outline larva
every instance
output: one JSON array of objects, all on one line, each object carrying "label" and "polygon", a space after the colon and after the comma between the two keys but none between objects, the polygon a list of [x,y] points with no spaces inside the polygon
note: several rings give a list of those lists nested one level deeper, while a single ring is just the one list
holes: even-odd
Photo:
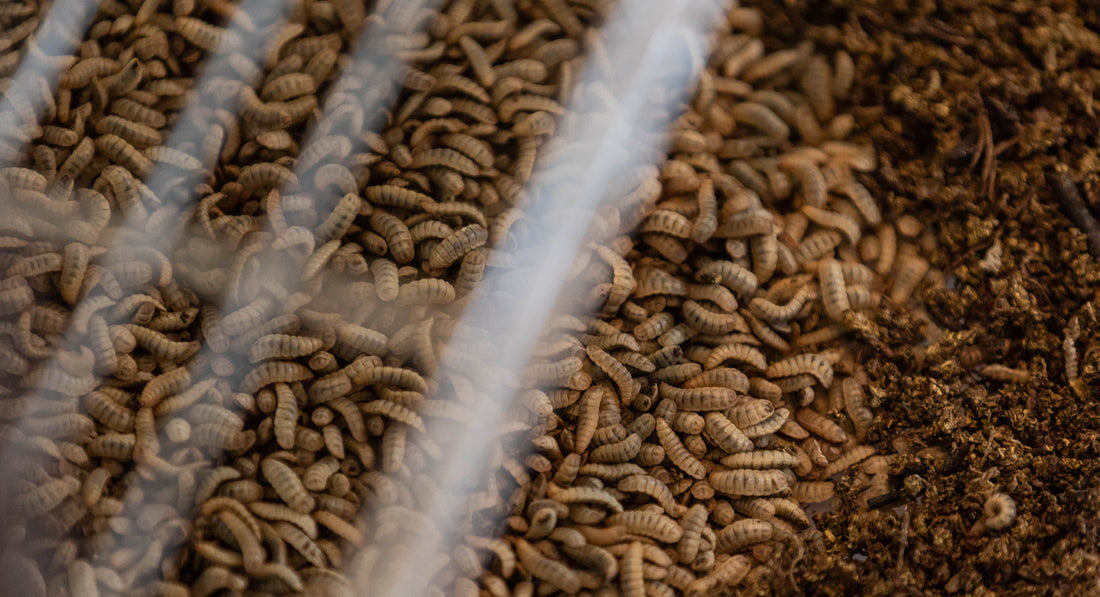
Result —
[{"label": "larva", "polygon": [[432,269],[443,269],[448,267],[471,251],[482,246],[488,241],[489,233],[485,228],[477,224],[472,224],[459,229],[442,240],[432,252],[429,259],[429,264]]},{"label": "larva", "polygon": [[371,214],[370,223],[372,229],[386,239],[388,249],[398,263],[407,263],[413,260],[414,254],[414,246],[407,226],[399,218],[377,209]]},{"label": "larva", "polygon": [[570,505],[577,503],[597,505],[615,513],[620,513],[624,511],[623,507],[615,497],[601,488],[586,486],[576,486],[565,489],[560,489],[551,484],[546,491],[549,498],[557,502]]},{"label": "larva", "polygon": [[692,222],[682,214],[666,209],[657,209],[650,213],[643,221],[637,231],[641,233],[650,232],[664,234],[680,238],[689,238],[692,233]]},{"label": "larva", "polygon": [[687,297],[693,300],[710,302],[717,306],[723,311],[730,314],[738,309],[738,302],[736,298],[730,290],[723,286],[715,284],[693,284],[688,287],[688,292]]},{"label": "larva", "polygon": [[[421,393],[427,392],[428,388],[427,383],[422,376],[412,369],[386,366],[378,366],[367,357],[361,357],[343,369],[355,387],[362,387],[377,384],[393,385],[399,388]],[[373,359],[378,362],[377,357]]]},{"label": "larva", "polygon": [[813,375],[825,388],[829,388],[833,379],[833,369],[829,361],[819,353],[803,353],[798,355],[774,362],[765,369],[765,374],[770,378],[788,377],[807,373]]},{"label": "larva", "polygon": [[771,469],[761,470],[737,469],[735,470],[718,470],[711,472],[708,478],[709,483],[717,491],[730,496],[768,496],[782,493],[790,488],[790,481],[787,473],[781,470]]},{"label": "larva", "polygon": [[686,321],[691,327],[705,334],[719,335],[736,331],[748,333],[749,329],[743,317],[737,313],[716,313],[708,310],[697,302],[689,299],[683,303],[681,308]]},{"label": "larva", "polygon": [[246,190],[253,191],[268,188],[284,188],[298,183],[297,176],[287,168],[275,162],[267,162],[263,163],[251,164],[242,168],[237,180]]},{"label": "larva", "polygon": [[515,539],[515,553],[523,567],[532,575],[558,588],[568,594],[577,594],[581,588],[581,580],[577,573],[563,564],[544,556],[534,547],[523,539]]},{"label": "larva", "polygon": [[265,478],[269,481],[272,487],[282,500],[297,512],[307,514],[315,508],[315,500],[307,491],[298,475],[287,465],[278,459],[267,457],[261,463],[261,469]]},{"label": "larva", "polygon": [[731,261],[716,260],[706,264],[696,270],[696,279],[703,282],[721,284],[741,296],[753,296],[758,286],[759,282],[755,275],[748,269]]},{"label": "larva", "polygon": [[749,302],[748,309],[753,316],[770,323],[785,323],[793,319],[809,300],[813,298],[813,292],[803,287],[785,304],[779,305],[763,297],[756,297]]},{"label": "larva", "polygon": [[864,398],[862,386],[855,378],[849,377],[842,382],[841,387],[845,410],[852,422],[856,432],[857,439],[863,441],[874,419],[874,415],[864,404]]},{"label": "larva", "polygon": [[893,284],[888,295],[891,301],[898,303],[906,303],[909,298],[928,272],[930,267],[929,263],[917,255],[903,252],[899,261]]},{"label": "larva", "polygon": [[90,457],[107,458],[123,461],[131,460],[136,439],[133,433],[106,433],[93,438],[86,449]]},{"label": "larva", "polygon": [[657,418],[656,423],[656,431],[658,438],[667,456],[676,466],[695,479],[702,479],[706,474],[706,470],[703,464],[689,452],[668,423],[662,418]]},{"label": "larva", "polygon": [[316,542],[297,526],[289,522],[283,521],[276,521],[271,525],[282,539],[304,557],[309,563],[322,568],[327,566],[327,559],[323,552]]},{"label": "larva", "polygon": [[647,341],[655,339],[660,336],[673,326],[675,322],[674,316],[670,313],[666,312],[661,312],[651,316],[637,325],[632,332],[637,339],[643,341]]},{"label": "larva", "polygon": [[623,555],[619,574],[622,594],[626,597],[645,597],[646,589],[643,565],[643,551],[641,542],[633,541]]},{"label": "larva", "polygon": [[1017,511],[1015,502],[1011,497],[1004,493],[997,492],[990,495],[983,505],[983,518],[978,521],[971,530],[970,535],[983,534],[986,530],[999,531],[1008,528],[1014,521]]},{"label": "larva", "polygon": [[768,541],[773,537],[775,529],[772,523],[768,521],[749,518],[737,521],[723,528],[716,533],[715,540],[715,552],[720,553],[727,553],[739,551],[751,545]]},{"label": "larva", "polygon": [[626,367],[611,355],[597,346],[589,345],[586,349],[586,354],[598,368],[604,371],[615,384],[619,391],[620,397],[623,403],[628,405],[633,401],[638,389],[629,371]]},{"label": "larva", "polygon": [[874,454],[875,450],[873,446],[857,446],[845,452],[838,457],[827,466],[822,474],[823,478],[827,478],[844,471],[856,464],[863,461]]},{"label": "larva", "polygon": [[600,446],[590,451],[589,458],[590,462],[603,463],[620,463],[628,461],[637,456],[642,447],[642,440],[640,436],[632,433],[621,441]]},{"label": "larva", "polygon": [[828,481],[818,482],[813,482],[802,481],[794,483],[791,487],[791,498],[802,504],[810,504],[823,502],[831,499],[834,493],[834,484]]},{"label": "larva", "polygon": [[661,396],[673,401],[679,409],[687,411],[723,411],[732,407],[739,401],[736,391],[728,388],[711,386],[688,389],[675,387],[661,381],[659,387]]},{"label": "larva", "polygon": [[110,134],[105,134],[95,138],[95,147],[98,152],[104,155],[136,176],[143,178],[149,175],[153,169],[153,163],[143,155],[137,149],[124,139],[116,135]]},{"label": "larva", "polygon": [[774,413],[767,418],[754,425],[746,426],[741,428],[743,434],[747,437],[754,440],[777,432],[786,422],[790,413],[788,409],[784,408],[777,408]]},{"label": "larva", "polygon": [[66,476],[59,478],[52,478],[30,489],[15,496],[13,504],[16,511],[22,516],[29,518],[34,518],[47,513],[57,507],[68,497],[76,493],[81,487],[81,482],[74,477]]},{"label": "larva", "polygon": [[662,543],[677,543],[682,537],[683,531],[672,518],[659,513],[647,510],[631,510],[615,514],[608,517],[607,524],[613,526],[620,525],[626,528],[627,532],[652,538]]},{"label": "larva", "polygon": [[799,409],[795,419],[806,429],[812,433],[832,443],[843,443],[847,441],[849,436],[841,427],[826,417],[809,408]]},{"label": "larva", "polygon": [[[117,135],[139,149],[159,145],[162,141],[162,135],[154,128],[144,124],[127,120],[119,116],[110,115],[97,120],[95,130],[102,135],[107,134]],[[74,139],[72,144],[77,143]]]},{"label": "larva", "polygon": [[751,452],[739,453],[724,457],[721,461],[723,465],[733,469],[780,469],[794,467],[797,463],[797,459],[793,454],[776,450],[756,450]]},{"label": "larva", "polygon": [[671,516],[678,517],[683,514],[684,506],[677,503],[666,485],[649,475],[632,475],[619,480],[617,487],[619,491],[630,493],[641,493],[653,498]]},{"label": "larva", "polygon": [[768,366],[767,361],[762,352],[751,345],[739,344],[724,344],[713,349],[706,357],[703,363],[704,369],[713,369],[729,360],[741,362],[761,371],[765,370]]},{"label": "larva", "polygon": [[310,355],[322,349],[324,342],[321,338],[283,334],[270,334],[261,337],[253,344],[249,351],[249,362],[254,363],[270,359],[291,359]]}]

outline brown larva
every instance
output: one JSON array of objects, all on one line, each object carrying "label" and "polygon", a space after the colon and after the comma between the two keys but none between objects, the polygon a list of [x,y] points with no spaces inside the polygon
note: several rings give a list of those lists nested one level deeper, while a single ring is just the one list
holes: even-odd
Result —
[{"label": "brown larva", "polygon": [[765,375],[772,378],[788,377],[806,373],[813,375],[825,388],[829,388],[833,379],[833,369],[828,359],[817,353],[804,353],[782,360],[771,363],[765,371]]},{"label": "brown larva", "polygon": [[621,463],[632,459],[638,454],[642,447],[642,439],[636,434],[630,434],[622,441],[604,445],[593,449],[589,453],[590,462],[605,463]]},{"label": "brown larva", "polygon": [[268,456],[261,463],[261,468],[264,476],[281,499],[297,512],[307,514],[314,509],[315,503],[313,498],[307,491],[298,475],[287,465],[281,461]]},{"label": "brown larva", "polygon": [[705,334],[718,335],[736,331],[748,333],[749,329],[743,317],[737,313],[718,313],[708,310],[694,300],[686,300],[681,308],[686,321],[691,327]]},{"label": "brown larva", "polygon": [[985,378],[1003,382],[1022,383],[1030,379],[1030,372],[1026,369],[1012,368],[1002,364],[989,364],[981,366],[978,370],[978,373]]},{"label": "brown larva", "polygon": [[875,450],[873,446],[856,446],[842,454],[829,464],[822,473],[822,477],[827,478],[844,471],[856,464],[868,458],[874,454]]},{"label": "brown larva", "polygon": [[[755,440],[777,432],[786,422],[789,417],[790,411],[786,408],[777,408],[774,413],[767,418],[754,425],[742,427],[741,431],[747,437]],[[759,439],[756,444],[760,444]]]},{"label": "brown larva", "polygon": [[128,120],[118,116],[110,115],[97,120],[95,130],[101,134],[111,134],[116,135],[124,139],[132,145],[140,149],[152,146],[159,145],[162,141],[162,136],[156,129],[144,124]]},{"label": "brown larva", "polygon": [[849,436],[842,428],[831,420],[810,408],[804,408],[799,410],[796,416],[797,421],[806,429],[812,433],[830,442],[837,443],[843,443],[847,441]]},{"label": "brown larva", "polygon": [[797,463],[797,458],[792,454],[786,452],[774,450],[757,450],[748,452],[735,454],[722,458],[722,464],[733,469],[780,469],[794,467]]},{"label": "brown larva", "polygon": [[930,267],[929,263],[924,259],[914,254],[903,252],[900,258],[893,284],[888,295],[891,301],[898,303],[906,303],[909,298],[928,272]]},{"label": "brown larva", "polygon": [[123,138],[112,134],[99,135],[95,140],[96,150],[138,177],[146,178],[153,170],[153,163]]},{"label": "brown larva", "polygon": [[741,362],[761,371],[767,368],[767,360],[761,351],[751,345],[739,344],[725,344],[717,347],[710,352],[703,363],[704,369],[713,369],[729,360]]},{"label": "brown larva", "polygon": [[687,411],[723,411],[732,407],[738,402],[738,396],[734,390],[723,387],[703,387],[688,389],[675,387],[663,382],[659,385],[661,397],[671,399],[678,408]]},{"label": "brown larva", "polygon": [[488,240],[488,231],[483,227],[477,224],[472,224],[461,228],[442,240],[432,252],[429,259],[429,265],[434,269],[443,269],[448,267],[471,251],[484,245]]},{"label": "brown larva", "polygon": [[308,367],[292,361],[266,361],[253,368],[242,380],[239,386],[239,391],[250,394],[254,393],[262,387],[277,383],[289,383],[313,378],[313,373]]},{"label": "brown larva", "polygon": [[[396,386],[399,388],[421,393],[427,392],[428,388],[427,383],[421,375],[412,369],[386,366],[378,366],[371,362],[369,357],[361,357],[346,367],[344,371],[356,387],[362,387],[375,384],[384,384]],[[379,361],[375,356],[374,361]]]},{"label": "brown larva", "polygon": [[615,497],[601,488],[586,486],[576,486],[564,489],[560,489],[553,485],[549,485],[546,493],[550,499],[563,504],[570,504],[579,503],[597,505],[615,513],[620,513],[624,511],[623,507]]},{"label": "brown larva", "polygon": [[721,284],[741,296],[750,296],[754,294],[759,283],[755,275],[747,269],[731,261],[716,260],[705,264],[696,271],[696,279],[704,282]]},{"label": "brown larva", "polygon": [[733,496],[766,496],[775,495],[786,491],[790,487],[788,475],[784,471],[775,469],[761,470],[739,469],[735,470],[718,470],[710,473],[708,480],[716,491]]},{"label": "brown larva", "polygon": [[662,543],[677,543],[682,537],[683,531],[672,518],[659,513],[645,510],[632,510],[615,514],[607,518],[607,524],[612,526],[620,525],[626,528],[628,532],[652,538]]},{"label": "brown larva", "polygon": [[679,238],[689,238],[692,233],[692,222],[682,214],[666,209],[657,209],[650,213],[642,222],[638,229],[638,233],[651,232],[665,234]]},{"label": "brown larva", "polygon": [[676,434],[664,419],[658,418],[656,422],[656,431],[658,438],[668,457],[675,465],[693,478],[702,479],[706,474],[706,469],[703,464],[689,452]]},{"label": "brown larva", "polygon": [[882,221],[881,214],[877,202],[867,189],[860,183],[856,181],[848,181],[840,184],[836,189],[836,191],[848,198],[858,211],[866,224],[874,227],[878,226]]},{"label": "brown larva", "polygon": [[577,573],[563,564],[545,556],[523,539],[515,539],[515,553],[523,567],[532,575],[552,585],[569,594],[575,594],[581,590],[581,580]]},{"label": "brown larva", "polygon": [[828,481],[820,482],[813,482],[802,481],[794,483],[791,487],[791,498],[802,504],[810,504],[823,502],[832,498],[835,490],[834,484]]},{"label": "brown larva", "polygon": [[71,495],[75,494],[81,487],[81,482],[76,478],[69,476],[58,478],[52,478],[30,489],[15,496],[13,505],[17,512],[28,519],[40,516],[47,513],[55,508]]},{"label": "brown larva", "polygon": [[630,544],[622,558],[622,562],[619,573],[621,590],[624,597],[646,597],[646,586],[643,565],[643,551],[641,543],[635,541]]},{"label": "brown larva", "polygon": [[821,226],[839,231],[851,246],[856,246],[861,238],[861,229],[859,223],[852,217],[843,213],[834,212],[807,204],[802,207],[801,211],[812,221]]},{"label": "brown larva", "polygon": [[[297,526],[289,522],[283,521],[277,521],[271,525],[282,539],[304,557],[309,563],[322,568],[327,566],[327,559],[323,552],[316,542]],[[271,460],[267,459],[265,463]]]},{"label": "brown larva", "polygon": [[284,188],[298,183],[297,176],[287,168],[275,162],[266,162],[246,166],[242,168],[237,180],[247,191],[255,191],[267,188]]},{"label": "brown larva", "polygon": [[589,345],[586,349],[587,356],[598,367],[615,383],[619,391],[620,398],[624,404],[629,405],[634,398],[638,389],[629,371],[626,367],[611,355],[597,346]]},{"label": "brown larva", "polygon": [[645,475],[634,475],[621,479],[618,483],[617,487],[620,491],[628,493],[642,493],[655,499],[670,516],[679,517],[683,512],[685,507],[675,502],[674,498],[667,486],[651,476]]},{"label": "brown larva", "polygon": [[398,263],[409,263],[414,258],[414,246],[407,226],[397,217],[377,209],[371,214],[370,221],[371,228],[385,239],[389,250]]}]

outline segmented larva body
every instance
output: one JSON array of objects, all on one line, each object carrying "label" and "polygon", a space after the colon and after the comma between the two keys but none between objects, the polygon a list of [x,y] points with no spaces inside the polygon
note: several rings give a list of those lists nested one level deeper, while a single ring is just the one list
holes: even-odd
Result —
[{"label": "segmented larva body", "polygon": [[778,305],[763,297],[752,298],[748,306],[750,313],[761,320],[771,323],[786,323],[795,317],[813,296],[813,292],[805,287],[799,289],[791,299],[785,305]]},{"label": "segmented larva body", "polygon": [[856,446],[842,454],[833,461],[827,466],[822,474],[823,477],[827,478],[844,471],[868,458],[874,454],[875,450],[873,446]]},{"label": "segmented larva body", "polygon": [[704,360],[703,365],[704,369],[714,369],[730,360],[743,363],[761,372],[768,368],[767,359],[759,349],[745,344],[736,343],[734,344],[723,344],[713,349]]},{"label": "segmented larva body", "polygon": [[643,565],[643,550],[641,542],[633,541],[623,555],[619,573],[621,590],[624,597],[645,597],[646,593],[645,572]]},{"label": "segmented larva body", "polygon": [[242,380],[238,391],[249,394],[253,394],[262,387],[277,383],[289,383],[307,380],[313,378],[313,373],[307,366],[291,361],[264,361],[248,372]]},{"label": "segmented larva body", "polygon": [[683,514],[685,507],[676,502],[671,492],[665,484],[648,475],[632,475],[620,480],[617,486],[618,490],[627,493],[641,493],[653,497],[670,516],[677,517]]},{"label": "segmented larva body", "polygon": [[790,488],[790,479],[786,471],[773,469],[763,470],[738,469],[736,470],[718,470],[711,472],[708,478],[709,483],[717,491],[727,495],[736,496],[770,496],[785,492]]},{"label": "segmented larva body", "polygon": [[803,408],[798,411],[796,419],[805,429],[827,441],[834,443],[843,443],[847,441],[849,437],[848,433],[833,421],[822,415],[810,408]]},{"label": "segmented larva body", "polygon": [[618,388],[622,402],[629,405],[636,395],[637,389],[629,370],[613,356],[597,346],[588,345],[585,352],[595,365],[605,372]]},{"label": "segmented larva body", "polygon": [[666,454],[673,464],[695,479],[703,479],[706,475],[706,466],[690,453],[666,421],[662,418],[656,418],[656,431],[658,439]]},{"label": "segmented larva body", "polygon": [[835,491],[835,487],[833,483],[828,481],[816,482],[801,481],[794,483],[791,487],[791,498],[802,504],[810,504],[823,502],[832,498]]},{"label": "segmented larva body", "polygon": [[291,359],[310,355],[322,349],[324,342],[321,338],[283,334],[270,334],[261,337],[253,344],[249,351],[249,361],[253,363],[270,359]]},{"label": "segmented larva body", "polygon": [[770,521],[748,518],[737,521],[719,530],[715,535],[715,552],[720,553],[729,553],[739,551],[749,546],[767,541],[773,538],[775,528]]},{"label": "segmented larva body", "polygon": [[686,300],[681,308],[686,321],[691,327],[705,334],[719,335],[737,331],[746,332],[750,330],[743,317],[737,313],[717,313],[708,310],[694,300]]},{"label": "segmented larva body", "polygon": [[620,463],[628,461],[638,455],[642,448],[643,443],[641,437],[635,433],[631,433],[626,438],[621,441],[600,446],[593,449],[589,454],[589,461],[599,463]]},{"label": "segmented larva body", "polygon": [[831,386],[833,378],[833,369],[829,361],[819,353],[804,353],[775,362],[768,366],[764,373],[770,378],[790,377],[805,374],[809,374],[819,381],[823,387],[827,388]]},{"label": "segmented larva body", "polygon": [[675,387],[661,381],[659,390],[662,397],[672,400],[679,409],[687,411],[723,411],[732,407],[738,402],[737,392],[732,389],[712,386],[689,389]]},{"label": "segmented larva body", "polygon": [[795,466],[799,460],[791,453],[775,450],[757,450],[725,456],[721,461],[724,466],[734,469],[783,469]]},{"label": "segmented larva body", "polygon": [[696,271],[696,279],[704,282],[715,283],[725,286],[739,295],[745,297],[752,296],[758,287],[759,281],[752,271],[731,261],[716,260],[704,265]]},{"label": "segmented larva body", "polygon": [[873,413],[864,404],[864,396],[862,386],[855,378],[849,377],[844,380],[841,387],[845,410],[853,424],[857,438],[861,441],[865,438],[874,418]]},{"label": "segmented larva body", "polygon": [[675,317],[670,313],[662,311],[651,316],[634,327],[632,333],[638,340],[643,341],[653,340],[660,336],[667,331],[675,324]]},{"label": "segmented larva body", "polygon": [[432,269],[445,269],[472,251],[486,244],[489,234],[487,230],[478,224],[471,224],[456,231],[442,240],[431,253],[429,263]]},{"label": "segmented larva body", "polygon": [[978,369],[978,373],[986,378],[998,381],[1020,383],[1026,382],[1030,377],[1030,372],[1025,369],[1012,368],[1002,364],[991,364],[982,366]]},{"label": "segmented larva body", "polygon": [[272,487],[282,500],[297,512],[307,514],[315,508],[315,500],[307,491],[298,475],[285,463],[269,456],[261,462],[261,469],[265,478],[270,482]]},{"label": "segmented larva body", "polygon": [[894,276],[894,284],[890,288],[890,300],[901,303],[909,300],[917,286],[928,272],[930,266],[924,258],[911,253],[903,252],[898,267],[898,272]]}]

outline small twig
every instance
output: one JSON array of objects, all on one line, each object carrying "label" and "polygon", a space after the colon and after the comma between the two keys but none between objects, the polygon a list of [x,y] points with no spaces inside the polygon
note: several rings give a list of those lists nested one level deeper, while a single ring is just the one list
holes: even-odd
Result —
[{"label": "small twig", "polygon": [[1095,257],[1100,257],[1100,225],[1090,211],[1073,181],[1067,173],[1059,172],[1053,175],[1056,191],[1066,214],[1070,219],[1086,236],[1090,252]]},{"label": "small twig", "polygon": [[895,584],[900,586],[902,583],[902,576],[904,568],[904,559],[905,553],[908,543],[908,534],[910,523],[910,512],[907,504],[903,509],[903,516],[901,522],[899,548],[895,576]]}]

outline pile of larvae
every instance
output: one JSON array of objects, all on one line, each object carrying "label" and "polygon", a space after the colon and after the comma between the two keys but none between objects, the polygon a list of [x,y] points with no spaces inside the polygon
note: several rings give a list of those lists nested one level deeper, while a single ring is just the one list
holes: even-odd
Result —
[{"label": "pile of larvae", "polygon": [[[458,537],[414,563],[432,595],[709,595],[769,584],[789,571],[815,533],[803,507],[830,500],[840,472],[867,498],[887,491],[888,458],[863,443],[874,416],[865,402],[873,387],[851,348],[883,300],[903,305],[927,273],[928,235],[912,217],[887,221],[859,177],[877,167],[874,148],[850,141],[855,119],[840,111],[856,73],[848,54],[821,55],[809,44],[766,52],[757,10],[730,7],[691,96],[673,122],[667,158],[640,172],[600,214],[608,240],[583,254],[572,274],[592,283],[589,316],[557,315],[537,345],[520,394],[497,435],[485,478],[471,480],[457,529],[434,529],[425,509],[440,499],[440,467],[478,414],[469,377],[437,378],[441,356],[483,278],[523,262],[509,251],[522,231],[548,225],[525,216],[525,185],[541,161],[569,157],[552,139],[601,41],[601,28],[616,12],[605,0],[452,0],[442,3],[291,0],[284,11],[242,10],[225,0],[107,0],[46,18],[50,3],[0,1],[0,426],[3,445],[4,578],[26,584],[26,595],[369,595],[426,533]],[[355,59],[364,30],[375,47],[408,67],[391,76],[378,60]],[[474,372],[480,350],[472,344],[461,351]],[[64,30],[87,16],[83,37]]]}]

